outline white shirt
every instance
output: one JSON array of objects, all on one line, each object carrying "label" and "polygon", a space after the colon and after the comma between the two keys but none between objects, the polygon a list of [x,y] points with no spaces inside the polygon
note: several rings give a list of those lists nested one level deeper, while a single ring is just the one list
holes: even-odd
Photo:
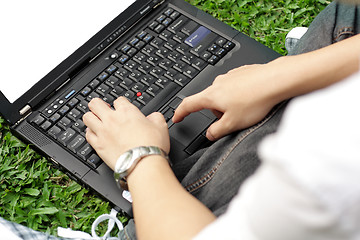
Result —
[{"label": "white shirt", "polygon": [[266,138],[261,145],[259,151],[263,163],[256,173],[246,181],[236,197],[232,201],[227,212],[206,228],[195,238],[196,240],[207,239],[278,240],[305,240],[360,239],[360,72],[350,78],[330,87],[293,100],[288,107],[279,128],[278,132]]}]

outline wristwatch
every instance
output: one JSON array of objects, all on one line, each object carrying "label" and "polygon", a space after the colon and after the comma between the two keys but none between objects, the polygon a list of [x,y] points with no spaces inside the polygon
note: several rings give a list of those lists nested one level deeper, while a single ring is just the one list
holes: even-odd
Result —
[{"label": "wristwatch", "polygon": [[154,146],[139,146],[141,147],[136,147],[122,154],[118,159],[116,163],[114,173],[114,177],[118,187],[125,190],[128,190],[127,182],[126,179],[128,175],[132,172],[140,160],[146,157],[146,156],[155,155],[159,155],[165,158],[169,163],[171,167],[171,163],[168,156],[161,148]]}]

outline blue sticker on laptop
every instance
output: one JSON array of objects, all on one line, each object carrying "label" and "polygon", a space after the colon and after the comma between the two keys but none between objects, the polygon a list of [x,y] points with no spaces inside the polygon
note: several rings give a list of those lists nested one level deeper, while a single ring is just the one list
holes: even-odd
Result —
[{"label": "blue sticker on laptop", "polygon": [[211,31],[208,29],[202,26],[201,26],[192,34],[188,37],[185,41],[186,44],[192,47],[196,47]]}]

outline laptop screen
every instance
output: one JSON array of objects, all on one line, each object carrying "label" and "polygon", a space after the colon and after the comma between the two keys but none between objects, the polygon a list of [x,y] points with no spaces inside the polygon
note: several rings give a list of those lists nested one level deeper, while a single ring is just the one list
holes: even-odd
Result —
[{"label": "laptop screen", "polygon": [[0,40],[1,52],[0,56],[1,76],[0,81],[1,91],[12,104],[14,102],[37,82],[94,35],[102,28],[133,3],[136,0],[108,0],[104,1],[92,0],[57,0],[53,1],[45,0],[21,0],[19,1],[1,1],[0,6],[1,37]]}]

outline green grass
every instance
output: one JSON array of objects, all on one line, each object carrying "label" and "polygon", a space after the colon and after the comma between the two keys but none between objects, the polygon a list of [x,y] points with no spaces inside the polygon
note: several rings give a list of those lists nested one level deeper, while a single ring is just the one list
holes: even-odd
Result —
[{"label": "green grass", "polygon": [[[66,175],[54,168],[44,158],[11,134],[4,120],[0,117],[0,216],[40,231],[56,234],[56,228],[60,226],[90,232],[92,222],[100,215],[104,213],[109,213],[110,209],[109,203],[98,198],[90,193],[75,182],[69,179]],[[247,0],[187,0],[192,4],[196,6],[278,52],[285,55],[284,39],[287,32],[295,26],[308,26],[316,15],[331,1],[317,0],[292,0],[280,1],[261,0],[257,1]],[[126,217],[122,217],[122,221],[126,221]],[[98,231],[103,232],[103,226]]]}]

